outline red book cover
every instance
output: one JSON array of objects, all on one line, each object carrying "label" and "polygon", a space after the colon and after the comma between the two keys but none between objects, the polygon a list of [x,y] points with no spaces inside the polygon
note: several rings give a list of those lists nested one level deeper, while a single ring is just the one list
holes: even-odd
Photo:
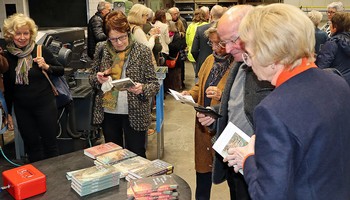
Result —
[{"label": "red book cover", "polygon": [[118,150],[122,149],[122,147],[112,142],[107,142],[109,143],[105,143],[95,146],[85,149],[84,150],[84,154],[91,158],[96,159],[96,157],[101,155],[107,153]]}]

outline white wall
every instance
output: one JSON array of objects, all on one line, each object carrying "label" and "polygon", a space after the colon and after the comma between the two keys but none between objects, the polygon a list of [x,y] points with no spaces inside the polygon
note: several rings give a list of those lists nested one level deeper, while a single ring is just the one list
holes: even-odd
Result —
[{"label": "white wall", "polygon": [[350,10],[350,0],[284,0],[284,3],[294,5],[298,7],[302,6],[303,8],[303,10],[313,10],[311,9],[320,10],[327,10],[327,5],[335,1],[341,1],[343,4],[345,8],[345,9]]}]

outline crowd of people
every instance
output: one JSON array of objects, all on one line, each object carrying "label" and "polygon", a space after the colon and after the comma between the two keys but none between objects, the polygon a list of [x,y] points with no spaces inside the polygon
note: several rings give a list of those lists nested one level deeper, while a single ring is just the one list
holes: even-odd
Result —
[{"label": "crowd of people", "polygon": [[[182,95],[190,95],[200,106],[209,107],[220,114],[221,118],[215,118],[200,112],[196,112],[194,140],[196,180],[195,196],[197,200],[210,200],[212,183],[217,184],[227,181],[232,200],[265,199],[350,199],[350,158],[347,154],[350,149],[350,86],[350,13],[346,12],[341,2],[332,2],[327,7],[328,20],[323,27],[319,28],[323,15],[320,11],[313,10],[307,13],[294,6],[280,3],[259,6],[237,5],[227,8],[217,5],[210,9],[204,6],[193,11],[193,22],[188,24],[181,16],[178,7],[154,11],[142,4],[134,4],[127,14],[119,10],[113,11],[112,4],[101,0],[98,5],[96,14],[90,19],[88,27],[88,56],[93,60],[89,80],[94,91],[93,124],[102,126],[105,142],[113,142],[134,152],[139,156],[146,157],[147,130],[150,126],[152,101],[160,86],[153,67],[166,64],[165,60],[174,59],[176,64],[169,69],[163,88],[180,91]],[[3,33],[7,44],[5,52],[0,52],[0,70],[3,75],[4,93],[9,113],[7,121],[9,127],[13,127],[11,115],[15,114],[28,158],[32,162],[59,155],[56,139],[57,128],[56,123],[58,113],[54,95],[49,84],[42,71],[54,76],[63,76],[63,67],[46,47],[42,46],[42,55],[38,53],[38,45],[35,41],[38,28],[33,20],[23,14],[14,14],[4,21]],[[228,148],[228,156],[223,157],[212,149],[213,143],[223,132],[229,122],[234,124],[251,138],[247,146]],[[184,83],[186,59],[193,65],[196,83],[187,91]],[[110,86],[111,81],[124,78],[131,78],[136,84],[125,90],[118,90]]]}]

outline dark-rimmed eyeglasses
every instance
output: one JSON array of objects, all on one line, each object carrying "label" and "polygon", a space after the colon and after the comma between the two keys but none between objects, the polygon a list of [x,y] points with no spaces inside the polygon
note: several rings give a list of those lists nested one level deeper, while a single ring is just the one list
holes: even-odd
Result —
[{"label": "dark-rimmed eyeglasses", "polygon": [[125,40],[126,38],[127,40],[128,35],[126,34],[127,35],[123,35],[119,37],[113,38],[108,38],[109,41],[114,42],[119,42],[117,41],[121,42]]},{"label": "dark-rimmed eyeglasses", "polygon": [[244,63],[248,66],[252,66],[252,63],[251,56],[247,53],[246,52],[242,54],[242,58]]},{"label": "dark-rimmed eyeglasses", "polygon": [[222,48],[219,44],[219,43],[214,42],[213,44],[213,42],[209,40],[207,43],[210,47],[214,47],[215,48],[219,47]]},{"label": "dark-rimmed eyeglasses", "polygon": [[222,41],[221,41],[218,43],[220,47],[225,48],[227,44],[231,43],[236,44],[237,40],[241,37],[237,36],[236,38],[232,40]]}]

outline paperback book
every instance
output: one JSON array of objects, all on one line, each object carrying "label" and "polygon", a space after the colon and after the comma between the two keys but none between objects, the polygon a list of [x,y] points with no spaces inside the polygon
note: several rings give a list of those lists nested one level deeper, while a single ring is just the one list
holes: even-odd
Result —
[{"label": "paperback book", "polygon": [[106,153],[122,149],[122,147],[112,142],[107,142],[109,143],[105,143],[95,146],[85,149],[84,150],[84,154],[91,158],[96,159],[96,157]]},{"label": "paperback book", "polygon": [[100,166],[93,166],[77,172],[72,174],[72,183],[73,181],[76,183],[82,186],[83,186],[99,182],[105,180],[109,178],[119,178],[121,173],[117,171],[113,166],[106,165],[102,165]]},{"label": "paperback book", "polygon": [[120,178],[124,178],[128,173],[129,170],[136,170],[139,168],[143,167],[143,166],[148,164],[152,162],[151,161],[140,156],[137,156],[135,157],[123,160],[113,165],[117,170],[121,172]]},{"label": "paperback book", "polygon": [[[218,153],[224,158],[229,155],[228,154],[228,149],[231,148],[246,146],[250,140],[250,137],[240,129],[231,122],[229,122],[222,133],[216,141],[213,146],[213,149]],[[243,174],[242,170],[239,171]]]},{"label": "paperback book", "polygon": [[114,87],[115,88],[120,91],[123,91],[131,87],[136,85],[135,81],[134,83],[130,78],[125,78],[121,79],[113,80],[111,83]]},{"label": "paperback book", "polygon": [[166,162],[159,159],[157,159],[150,162],[151,163],[142,166],[141,168],[129,170],[127,175],[129,178],[130,179],[137,179],[144,178],[152,176],[160,175],[165,174],[169,174],[173,173],[174,166]]},{"label": "paperback book", "polygon": [[138,155],[134,153],[127,149],[121,149],[116,151],[115,151],[98,156],[96,158],[97,161],[103,164],[110,165],[116,164],[117,163],[123,160],[133,157],[137,156]]}]

